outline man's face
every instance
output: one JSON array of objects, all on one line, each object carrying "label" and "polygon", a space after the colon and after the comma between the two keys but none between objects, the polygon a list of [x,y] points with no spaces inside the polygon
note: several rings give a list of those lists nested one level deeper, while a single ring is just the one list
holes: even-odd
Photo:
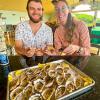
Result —
[{"label": "man's face", "polygon": [[28,14],[30,19],[33,23],[37,23],[41,21],[43,16],[43,11],[42,4],[39,2],[31,1],[28,6]]},{"label": "man's face", "polygon": [[56,11],[56,15],[58,20],[61,25],[65,25],[66,24],[69,11],[67,6],[65,2],[59,1],[55,6]]}]

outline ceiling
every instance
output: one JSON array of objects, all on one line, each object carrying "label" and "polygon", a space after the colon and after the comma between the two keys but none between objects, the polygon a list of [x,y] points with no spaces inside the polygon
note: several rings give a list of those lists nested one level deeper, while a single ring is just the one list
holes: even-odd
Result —
[{"label": "ceiling", "polygon": [[[14,11],[17,11],[26,12],[26,8],[27,0],[0,0],[0,10]],[[43,5],[45,13],[49,13],[53,11],[54,7],[51,2],[51,0],[41,0],[43,1]],[[67,0],[68,4],[71,5],[75,5],[79,4],[79,1],[81,0]],[[86,2],[91,2],[89,1],[93,2],[93,0],[82,0]],[[96,0],[94,0],[98,2],[99,1],[100,1],[100,0]]]},{"label": "ceiling", "polygon": [[[0,0],[0,10],[4,10],[17,11],[26,12],[26,8],[27,0]],[[50,1],[51,0],[42,0],[43,2],[43,4],[45,12],[49,12],[53,10],[53,6]]]}]

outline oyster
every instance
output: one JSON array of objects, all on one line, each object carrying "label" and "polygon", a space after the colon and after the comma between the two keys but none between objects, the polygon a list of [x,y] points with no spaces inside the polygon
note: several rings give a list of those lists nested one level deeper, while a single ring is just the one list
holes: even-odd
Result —
[{"label": "oyster", "polygon": [[25,100],[25,98],[23,92],[22,92],[18,94],[14,100]]},{"label": "oyster", "polygon": [[63,76],[64,75],[60,75],[56,77],[56,81],[58,85],[59,85],[63,84],[65,80]]},{"label": "oyster", "polygon": [[23,89],[24,88],[20,86],[15,89],[10,93],[10,98],[11,100],[15,99],[17,95],[21,92],[22,92]]},{"label": "oyster", "polygon": [[64,77],[66,81],[70,78],[71,78],[71,74],[69,73],[64,73]]},{"label": "oyster", "polygon": [[81,79],[81,77],[76,77],[74,80],[75,88],[78,89],[82,87],[84,87],[84,80]]},{"label": "oyster", "polygon": [[25,97],[25,99],[29,99],[29,98],[32,94],[32,90],[33,86],[32,88],[32,83],[30,83],[24,88],[23,93]]},{"label": "oyster", "polygon": [[56,77],[55,72],[55,70],[49,70],[48,73],[48,75],[52,78]]},{"label": "oyster", "polygon": [[59,85],[61,86],[58,86],[55,92],[55,98],[57,99],[65,95],[66,93],[66,89],[64,85]]},{"label": "oyster", "polygon": [[23,71],[20,76],[19,79],[20,77],[20,86],[21,86],[25,87],[28,83],[27,78],[26,71]]},{"label": "oyster", "polygon": [[64,73],[67,73],[69,69],[69,67],[64,67]]},{"label": "oyster", "polygon": [[35,94],[33,95],[28,99],[31,100],[43,100],[41,95],[39,94]]},{"label": "oyster", "polygon": [[58,75],[62,75],[63,73],[63,68],[61,66],[57,66],[56,71],[55,69],[56,73],[56,77]]},{"label": "oyster", "polygon": [[55,70],[58,65],[58,63],[51,63],[50,66],[49,70]]},{"label": "oyster", "polygon": [[48,71],[49,67],[50,69],[50,64],[45,64],[44,68],[43,69],[45,72]]},{"label": "oyster", "polygon": [[36,78],[37,79],[42,79],[48,74],[43,70],[41,70],[41,71]]},{"label": "oyster", "polygon": [[67,81],[65,85],[66,89],[67,92],[70,93],[74,91],[75,89],[74,83],[71,81]]},{"label": "oyster", "polygon": [[17,77],[14,79],[10,82],[9,81],[9,86],[11,92],[13,90],[20,84],[19,79],[18,77]]},{"label": "oyster", "polygon": [[36,79],[38,80],[34,81],[34,87],[36,91],[41,92],[42,92],[42,90],[44,86],[44,80],[40,79]]},{"label": "oyster", "polygon": [[49,76],[47,76],[44,78],[45,82],[45,87],[51,87],[53,85],[54,81],[54,79]]},{"label": "oyster", "polygon": [[38,76],[41,72],[41,68],[35,68],[34,71],[34,77]]},{"label": "oyster", "polygon": [[26,75],[27,75],[29,81],[33,79],[34,77],[34,70],[30,69],[26,71]]},{"label": "oyster", "polygon": [[46,100],[50,100],[51,95],[52,96],[54,89],[52,88],[47,88],[43,90],[42,95],[43,99]]}]

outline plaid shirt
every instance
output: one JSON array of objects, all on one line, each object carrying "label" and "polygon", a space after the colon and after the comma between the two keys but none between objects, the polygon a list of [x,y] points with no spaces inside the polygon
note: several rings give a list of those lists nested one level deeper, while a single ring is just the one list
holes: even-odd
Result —
[{"label": "plaid shirt", "polygon": [[[83,52],[79,54],[82,56],[90,55],[90,38],[89,34],[88,27],[86,27],[85,23],[81,21],[77,20],[74,19],[75,29],[73,33],[72,39],[71,40],[71,44],[76,45],[77,45],[83,48]],[[56,48],[59,49],[65,47],[69,46],[67,45],[70,44],[68,40],[69,37],[67,36],[69,35],[66,35],[66,38],[65,35],[66,34],[67,34],[66,31],[60,26],[56,29],[54,36],[54,43]]]}]

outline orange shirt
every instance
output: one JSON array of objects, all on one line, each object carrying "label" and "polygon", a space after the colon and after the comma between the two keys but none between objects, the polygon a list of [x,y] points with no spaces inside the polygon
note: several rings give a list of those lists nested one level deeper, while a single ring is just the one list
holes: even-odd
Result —
[{"label": "orange shirt", "polygon": [[[71,41],[71,43],[69,43],[68,38],[69,38],[68,35],[64,35],[69,33],[66,33],[66,32],[62,26],[59,26],[56,30],[54,34],[54,44],[56,49],[64,48],[68,46],[70,44],[77,45],[81,47],[82,49],[83,47],[83,51],[79,53],[81,54],[78,55],[84,56],[90,55],[90,38],[88,28],[85,24],[85,23],[79,20],[76,20],[74,19],[75,28],[73,34]],[[75,54],[77,55],[79,54]]]}]

